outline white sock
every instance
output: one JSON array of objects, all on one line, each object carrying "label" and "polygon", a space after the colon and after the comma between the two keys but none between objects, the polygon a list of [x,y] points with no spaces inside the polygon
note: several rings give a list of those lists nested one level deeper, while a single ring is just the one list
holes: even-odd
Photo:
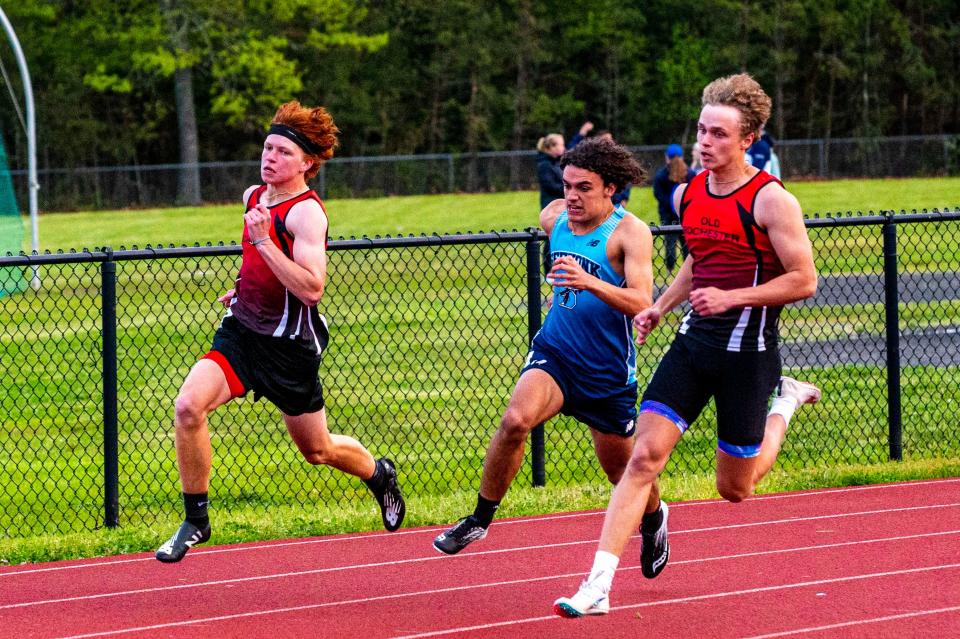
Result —
[{"label": "white sock", "polygon": [[782,416],[787,425],[789,425],[790,420],[798,407],[798,400],[793,397],[777,397],[772,401],[768,416],[777,414]]},{"label": "white sock", "polygon": [[589,576],[588,581],[605,591],[609,591],[612,585],[612,581],[617,567],[619,563],[619,557],[611,553],[604,551],[597,551],[595,555],[594,563]]}]

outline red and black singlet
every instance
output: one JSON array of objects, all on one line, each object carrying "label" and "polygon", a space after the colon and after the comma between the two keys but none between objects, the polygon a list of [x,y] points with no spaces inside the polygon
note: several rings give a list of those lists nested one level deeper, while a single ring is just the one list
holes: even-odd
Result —
[{"label": "red and black singlet", "polygon": [[[778,179],[761,170],[746,183],[730,194],[720,196],[710,193],[707,183],[708,171],[704,171],[690,181],[681,198],[679,213],[685,240],[693,260],[693,274],[692,289],[711,287],[727,290],[758,286],[784,273],[784,269],[773,249],[767,232],[756,224],[754,209],[759,190],[773,183],[782,186]],[[777,324],[781,306],[732,308],[721,314],[703,317],[691,309],[683,321],[679,332],[703,343],[730,351],[747,352],[763,351],[775,347],[778,339]]]},{"label": "red and black singlet", "polygon": [[[235,284],[235,293],[226,315],[232,315],[246,327],[257,333],[300,340],[319,351],[321,342],[316,335],[326,332],[326,322],[315,306],[307,306],[281,283],[250,241],[248,230],[245,223],[243,232],[241,268]],[[285,220],[292,207],[300,202],[311,199],[318,202],[326,215],[325,207],[315,191],[310,190],[268,208],[271,214],[270,240],[292,261],[295,240],[286,227]],[[246,211],[254,208],[268,187],[262,184],[254,190],[246,205]]]}]

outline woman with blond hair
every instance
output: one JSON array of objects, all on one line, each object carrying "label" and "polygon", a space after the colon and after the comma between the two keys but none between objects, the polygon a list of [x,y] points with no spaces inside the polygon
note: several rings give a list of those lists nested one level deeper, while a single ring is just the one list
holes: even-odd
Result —
[{"label": "woman with blond hair", "polygon": [[566,149],[563,136],[558,133],[551,133],[537,140],[537,176],[540,188],[540,205],[541,209],[554,200],[563,198],[562,170],[559,164],[560,159]]}]

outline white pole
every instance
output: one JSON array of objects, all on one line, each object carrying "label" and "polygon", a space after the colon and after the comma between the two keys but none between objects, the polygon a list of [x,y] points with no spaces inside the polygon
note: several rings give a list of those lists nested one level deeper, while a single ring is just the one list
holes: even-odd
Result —
[{"label": "white pole", "polygon": [[[38,196],[39,184],[37,174],[36,149],[36,133],[34,100],[31,81],[27,64],[14,29],[2,9],[0,7],[0,17],[13,49],[22,78],[26,111],[27,140],[28,158],[29,210],[31,225],[32,240],[31,245],[34,252],[39,252],[38,205]],[[32,284],[34,289],[38,289],[40,284],[38,272],[35,266]]]}]

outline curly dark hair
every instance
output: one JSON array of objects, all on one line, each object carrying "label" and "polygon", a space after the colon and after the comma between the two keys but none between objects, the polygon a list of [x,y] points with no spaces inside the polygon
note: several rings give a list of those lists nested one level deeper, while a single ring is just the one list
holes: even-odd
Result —
[{"label": "curly dark hair", "polygon": [[624,147],[608,139],[593,137],[581,142],[571,149],[565,152],[560,161],[560,167],[572,165],[582,169],[588,170],[600,175],[605,185],[613,183],[617,190],[621,190],[628,184],[640,184],[646,177],[647,173],[632,153]]}]

